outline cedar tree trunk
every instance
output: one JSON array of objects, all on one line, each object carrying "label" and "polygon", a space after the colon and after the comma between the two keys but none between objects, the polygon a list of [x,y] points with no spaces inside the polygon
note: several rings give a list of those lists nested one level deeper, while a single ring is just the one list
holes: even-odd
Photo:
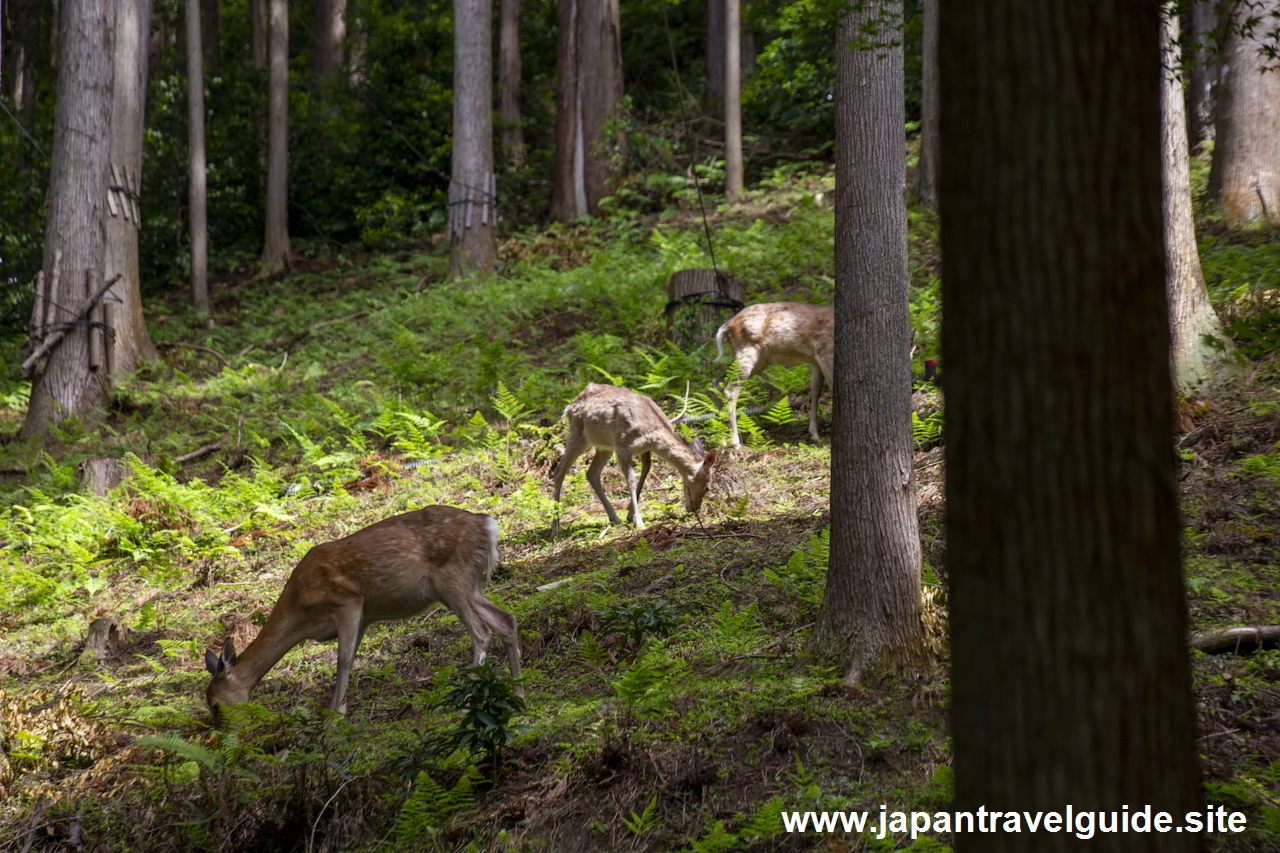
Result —
[{"label": "cedar tree trunk", "polygon": [[491,4],[485,0],[454,0],[454,60],[452,178],[450,185],[450,233],[451,246],[450,275],[488,274],[496,255],[493,163]]},{"label": "cedar tree trunk", "polygon": [[265,211],[265,232],[263,262],[268,268],[278,268],[284,264],[291,251],[288,228],[288,1],[284,0],[270,0],[270,51],[267,171],[267,189]]}]

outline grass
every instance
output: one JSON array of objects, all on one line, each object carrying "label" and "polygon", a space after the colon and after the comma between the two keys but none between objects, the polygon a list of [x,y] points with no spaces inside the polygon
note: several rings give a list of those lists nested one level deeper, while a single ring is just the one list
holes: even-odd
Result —
[{"label": "grass", "polygon": [[[548,475],[564,440],[558,412],[588,382],[614,377],[679,410],[688,382],[691,410],[712,416],[695,428],[712,445],[727,435],[710,352],[679,353],[664,342],[665,282],[676,268],[709,265],[688,203],[646,217],[621,210],[608,219],[508,237],[498,274],[485,283],[446,283],[443,248],[426,242],[383,255],[337,254],[305,262],[286,277],[263,279],[230,269],[215,291],[217,327],[208,331],[173,296],[147,305],[154,339],[211,348],[162,347],[163,361],[123,381],[110,414],[97,424],[65,423],[47,448],[17,441],[25,388],[11,379],[0,390],[4,469],[0,508],[0,825],[10,839],[37,828],[36,849],[68,844],[74,830],[106,849],[768,850],[821,848],[823,839],[781,835],[781,809],[945,809],[951,795],[945,655],[945,534],[940,450],[921,451],[918,473],[933,639],[943,666],[922,678],[851,690],[807,653],[826,571],[830,450],[806,442],[803,412],[742,423],[749,450],[726,454],[699,523],[683,514],[678,477],[659,464],[644,495],[647,530],[609,526],[578,466],[564,484],[565,538],[551,540]],[[208,730],[202,655],[230,634],[241,648],[255,634],[294,564],[311,546],[430,502],[494,514],[501,524],[502,565],[489,591],[519,621],[529,703],[499,772],[447,743],[462,714],[444,703],[469,657],[469,639],[447,611],[369,630],[353,675],[346,718],[321,712],[335,676],[333,644],[299,646],[270,673],[222,733]],[[1274,361],[1258,357],[1238,386],[1200,405],[1183,445],[1188,591],[1193,630],[1280,620],[1277,490],[1270,463],[1280,437]],[[1251,835],[1214,841],[1217,849],[1262,850],[1280,838],[1280,740],[1274,733],[1280,652],[1194,659],[1207,795],[1250,814]],[[718,262],[744,280],[749,301],[832,297],[830,173],[779,172],[738,210],[713,214]],[[912,313],[920,360],[937,355],[937,221],[929,212],[911,211]],[[132,475],[107,495],[86,495],[77,484],[79,462],[101,454],[122,459]],[[807,394],[808,374],[778,369],[748,385],[744,406]],[[99,617],[120,621],[129,637],[101,659],[81,659],[86,632]],[[951,839],[863,838],[846,849],[939,849]],[[625,492],[619,471],[607,468],[604,484],[617,503]],[[180,464],[183,454],[216,441],[217,452]],[[1273,244],[1257,241],[1255,265]]]}]

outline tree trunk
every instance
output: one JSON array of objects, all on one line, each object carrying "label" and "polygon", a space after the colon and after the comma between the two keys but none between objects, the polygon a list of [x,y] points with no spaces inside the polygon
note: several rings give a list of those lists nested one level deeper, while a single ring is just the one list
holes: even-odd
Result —
[{"label": "tree trunk", "polygon": [[1225,219],[1230,226],[1258,222],[1280,225],[1280,72],[1261,73],[1269,61],[1257,51],[1270,24],[1262,23],[1256,29],[1256,37],[1240,35],[1239,29],[1249,17],[1259,17],[1266,23],[1280,13],[1280,0],[1258,0],[1254,3],[1233,5],[1235,16],[1223,49],[1224,77],[1219,87],[1216,138],[1210,177],[1210,192],[1222,206]]},{"label": "tree trunk", "polygon": [[567,222],[585,214],[585,194],[578,192],[577,171],[575,167],[575,156],[579,151],[576,141],[579,135],[579,100],[577,18],[578,0],[558,0],[557,17],[558,34],[557,61],[555,151],[551,214],[552,219]]},{"label": "tree trunk", "polygon": [[260,70],[266,68],[267,58],[267,0],[249,0],[251,35],[251,59],[254,67]]},{"label": "tree trunk", "polygon": [[220,18],[218,0],[200,0],[201,36],[204,62],[211,76],[218,76],[220,69],[219,63],[220,49]]},{"label": "tree trunk", "polygon": [[[73,319],[71,312],[104,281],[105,243],[103,216],[107,201],[113,78],[111,5],[90,0],[65,0],[61,12],[61,65],[58,75],[53,149],[48,197],[43,267],[49,287],[49,322],[54,328]],[[89,327],[80,324],[65,335],[33,382],[23,437],[43,436],[55,424],[72,415],[86,417],[106,404],[110,387],[104,374],[90,368]]]},{"label": "tree trunk", "polygon": [[724,70],[725,152],[726,169],[725,192],[727,204],[734,205],[740,200],[744,181],[741,118],[741,49],[740,0],[724,0],[724,35],[725,51]]},{"label": "tree trunk", "polygon": [[[1200,803],[1179,549],[1162,214],[1160,163],[1159,1],[1099,4],[1054,0],[1023,4],[982,0],[940,7],[942,173],[943,331],[947,400],[946,482],[956,810],[999,804],[1010,810],[1117,809],[1127,802],[1182,815]],[[1193,834],[1103,835],[1093,841],[1107,850],[1191,851],[1200,847]],[[957,835],[957,850],[1024,851],[1025,836],[999,834]],[[1036,850],[1077,850],[1080,840],[1067,832],[1036,835]]]},{"label": "tree trunk", "polygon": [[1191,25],[1192,42],[1196,47],[1193,65],[1190,69],[1185,108],[1187,119],[1189,145],[1194,150],[1201,142],[1215,138],[1214,128],[1217,84],[1220,65],[1220,58],[1209,43],[1212,32],[1217,25],[1217,4],[1212,0],[1203,0],[1193,6],[1188,17]]},{"label": "tree trunk", "polygon": [[607,134],[607,125],[618,117],[623,97],[619,0],[580,0],[578,12],[579,79],[580,87],[580,120],[578,148],[582,163],[582,178],[586,201],[586,212],[594,213],[600,200],[612,193],[611,160],[624,141],[621,132]]},{"label": "tree trunk", "polygon": [[[921,559],[910,426],[911,394],[907,234],[903,143],[904,107],[904,60],[901,42],[883,52],[848,47],[865,26],[902,17],[902,0],[864,3],[842,19],[837,32],[836,87],[836,280],[832,447],[830,568],[816,635],[817,652],[840,663],[849,684],[922,665],[925,652],[920,610]],[[883,40],[893,39],[886,26]]]},{"label": "tree trunk", "polygon": [[1223,339],[1221,325],[1212,307],[1201,269],[1194,225],[1190,182],[1188,141],[1181,82],[1170,69],[1176,68],[1179,19],[1166,13],[1162,29],[1162,51],[1165,58],[1162,89],[1163,212],[1167,286],[1171,334],[1171,368],[1175,391],[1181,397],[1191,396],[1209,378],[1220,359],[1219,353],[1205,338]]},{"label": "tree trunk", "polygon": [[10,11],[11,31],[15,42],[10,51],[12,55],[12,96],[15,110],[29,132],[34,132],[36,117],[37,74],[39,65],[40,31],[40,6],[37,0],[21,0],[17,4],[11,1]]},{"label": "tree trunk", "polygon": [[313,64],[313,75],[319,79],[330,80],[342,68],[344,45],[346,34],[345,16],[346,12],[346,0],[316,0],[315,13]]},{"label": "tree trunk", "polygon": [[914,184],[914,192],[917,201],[937,211],[939,144],[938,14],[937,10],[938,0],[924,0],[923,19],[922,113],[921,117],[919,158]]},{"label": "tree trunk", "polygon": [[61,28],[61,17],[60,0],[51,0],[51,10],[49,38],[50,71],[56,75],[59,67],[59,48]]},{"label": "tree trunk", "polygon": [[510,171],[521,171],[525,157],[520,108],[521,76],[520,31],[520,0],[500,0],[499,42],[499,107],[502,130],[502,148],[507,167]]},{"label": "tree trunk", "polygon": [[450,235],[451,245],[450,276],[488,274],[496,254],[495,232],[495,177],[493,173],[491,4],[485,0],[454,0],[454,53],[452,179],[450,185]]},{"label": "tree trunk", "polygon": [[270,0],[270,49],[267,182],[263,263],[269,268],[277,268],[283,265],[291,251],[288,227],[288,0]]},{"label": "tree trunk", "polygon": [[706,36],[703,105],[707,116],[718,121],[724,118],[726,35],[726,17],[725,0],[707,0],[706,9]]},{"label": "tree trunk", "polygon": [[205,117],[201,52],[200,16],[197,7],[198,0],[187,0],[187,62],[189,157],[189,220],[192,305],[198,313],[209,314],[209,302],[207,270],[206,160],[205,153]]},{"label": "tree trunk", "polygon": [[133,371],[145,360],[155,359],[157,353],[149,335],[142,309],[139,261],[138,234],[141,224],[141,178],[144,117],[152,11],[152,0],[115,0],[114,63],[109,172],[113,188],[107,204],[105,274],[108,281],[118,273],[120,280],[105,298],[111,303],[114,332],[114,369],[124,373]]}]

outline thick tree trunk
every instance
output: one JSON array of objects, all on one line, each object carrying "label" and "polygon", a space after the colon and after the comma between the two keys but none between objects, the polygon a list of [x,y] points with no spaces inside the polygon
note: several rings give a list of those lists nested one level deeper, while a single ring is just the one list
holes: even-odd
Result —
[{"label": "thick tree trunk", "polygon": [[1203,0],[1194,5],[1188,17],[1191,25],[1192,42],[1196,47],[1193,64],[1190,70],[1185,100],[1189,143],[1192,150],[1203,141],[1215,138],[1214,128],[1217,84],[1220,67],[1220,57],[1214,52],[1210,43],[1211,33],[1218,23],[1216,3],[1211,0]]},{"label": "thick tree trunk", "polygon": [[[61,67],[58,74],[54,135],[44,248],[44,274],[49,286],[48,324],[54,329],[73,319],[72,311],[104,281],[105,245],[103,217],[107,202],[113,72],[111,38],[114,27],[110,4],[93,0],[65,0],[61,13]],[[45,435],[51,426],[71,415],[86,417],[105,405],[110,387],[104,372],[90,369],[90,334],[87,325],[78,325],[65,335],[33,382],[27,417],[22,430],[23,438]]]},{"label": "thick tree trunk", "polygon": [[724,116],[725,78],[725,55],[726,19],[725,0],[706,0],[706,31],[703,104],[706,115],[714,120],[722,120]]},{"label": "thick tree trunk", "polygon": [[263,262],[269,268],[277,268],[283,265],[291,251],[288,227],[288,0],[270,0],[270,20],[269,25],[270,47],[267,176]]},{"label": "thick tree trunk", "polygon": [[249,0],[251,35],[251,60],[256,69],[265,69],[267,61],[267,0]]},{"label": "thick tree trunk", "polygon": [[106,219],[106,281],[119,274],[119,281],[105,298],[111,306],[114,331],[114,368],[123,373],[133,371],[145,360],[154,359],[157,354],[149,335],[142,309],[139,261],[138,232],[141,226],[141,180],[145,98],[148,76],[149,35],[151,30],[152,0],[115,0],[114,66],[109,169],[112,186]]},{"label": "thick tree trunk", "polygon": [[555,150],[551,212],[551,219],[568,222],[585,213],[585,197],[579,204],[579,195],[576,190],[575,154],[577,150],[576,141],[578,134],[578,78],[577,12],[578,0],[558,0],[557,17],[558,34],[557,61]]},{"label": "thick tree trunk", "polygon": [[[942,250],[946,261],[942,316],[947,398],[947,510],[956,810],[996,804],[1010,810],[1118,809],[1128,802],[1180,815],[1200,804],[1179,550],[1161,195],[1160,146],[1160,0],[1104,4],[1057,0],[1023,4],[980,0],[964,6],[940,5]],[[1193,834],[1098,835],[1099,849],[1171,853],[1200,849]],[[1024,851],[1026,837],[1002,833],[957,836],[957,850]],[[1077,850],[1080,840],[1068,832],[1036,835],[1036,850]]]},{"label": "thick tree trunk", "polygon": [[1259,16],[1264,23],[1280,13],[1280,0],[1257,0],[1252,3],[1234,4],[1235,18],[1223,49],[1224,77],[1219,87],[1215,146],[1210,177],[1210,192],[1221,205],[1227,223],[1235,226],[1258,221],[1280,226],[1280,74],[1273,70],[1261,74],[1269,61],[1257,51],[1270,24],[1259,24],[1254,35],[1246,37],[1237,32],[1247,18]]},{"label": "thick tree trunk", "polygon": [[836,280],[832,447],[830,568],[816,635],[818,653],[840,663],[850,684],[921,666],[925,652],[920,612],[921,558],[910,425],[911,395],[907,233],[903,144],[904,106],[904,59],[901,43],[883,53],[848,47],[867,24],[901,17],[902,0],[866,3],[844,16],[837,31],[836,96]]},{"label": "thick tree trunk", "polygon": [[220,51],[220,17],[218,0],[200,0],[201,34],[202,49],[204,62],[211,76],[218,76],[220,69],[219,61]]},{"label": "thick tree trunk", "polygon": [[588,213],[594,213],[600,200],[612,193],[611,159],[624,142],[621,132],[607,133],[607,125],[618,117],[623,97],[619,0],[579,0],[578,23],[580,106],[579,149],[582,162],[582,177]]},{"label": "thick tree trunk", "polygon": [[921,118],[919,158],[914,184],[914,191],[917,201],[937,210],[938,188],[939,135],[938,16],[937,10],[939,0],[924,0],[923,21],[922,114]]},{"label": "thick tree trunk", "polygon": [[191,268],[191,295],[193,308],[200,313],[209,314],[207,266],[206,158],[205,153],[205,117],[201,52],[200,16],[197,12],[197,0],[187,0],[187,63],[189,154],[189,225]]},{"label": "thick tree trunk", "polygon": [[520,37],[520,0],[500,0],[499,40],[499,107],[503,153],[507,168],[512,171],[521,171],[525,157],[520,108],[521,74]]},{"label": "thick tree trunk", "polygon": [[344,44],[346,36],[346,0],[316,0],[315,13],[313,64],[313,73],[316,78],[328,80],[341,69],[343,61]]},{"label": "thick tree trunk", "polygon": [[726,168],[725,189],[726,201],[731,205],[739,202],[743,187],[743,163],[741,113],[741,43],[740,0],[724,0],[724,28],[725,58],[724,62],[725,136],[725,154]]},{"label": "thick tree trunk", "polygon": [[485,0],[454,0],[454,63],[452,173],[449,196],[450,204],[451,276],[488,273],[496,256],[495,225],[495,177],[493,173],[491,4]]},{"label": "thick tree trunk", "polygon": [[1167,288],[1171,333],[1171,368],[1176,394],[1189,397],[1210,377],[1221,358],[1216,349],[1206,341],[1206,337],[1223,338],[1221,325],[1212,307],[1200,265],[1193,216],[1189,169],[1189,156],[1182,85],[1172,70],[1176,65],[1179,22],[1177,17],[1165,14],[1162,29],[1162,51],[1165,58],[1162,91],[1163,209]]}]

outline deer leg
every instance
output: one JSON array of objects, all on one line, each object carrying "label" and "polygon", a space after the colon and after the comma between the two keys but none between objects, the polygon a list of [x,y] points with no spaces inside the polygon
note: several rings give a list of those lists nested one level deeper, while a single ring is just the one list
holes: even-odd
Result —
[{"label": "deer leg", "polygon": [[621,523],[603,487],[601,480],[601,474],[605,466],[613,455],[613,451],[598,448],[590,465],[586,475],[588,481],[603,505],[610,522],[615,525]]},{"label": "deer leg", "polygon": [[553,519],[551,533],[552,537],[560,535],[559,503],[563,481],[575,461],[580,457],[587,447],[587,441],[581,429],[571,424],[570,433],[566,440],[565,451],[560,463],[553,477],[553,500],[556,505],[556,514]]},{"label": "deer leg", "polygon": [[738,377],[726,390],[730,428],[730,443],[732,447],[741,447],[737,424],[737,406],[739,395],[746,380],[754,374],[758,357],[752,349],[744,349],[735,355],[738,368]]},{"label": "deer leg", "polygon": [[357,608],[338,612],[337,620],[338,650],[337,679],[329,710],[346,714],[345,694],[349,684],[351,672],[358,648],[361,642],[364,628],[361,622],[361,611]]},{"label": "deer leg", "polygon": [[809,432],[811,439],[815,442],[819,442],[818,425],[818,404],[823,385],[823,372],[817,364],[812,364],[811,369],[811,406]]},{"label": "deer leg", "polygon": [[637,479],[634,467],[634,461],[629,452],[617,450],[619,465],[623,469],[628,487],[629,498],[630,502],[628,514],[628,521],[633,522],[637,530],[644,530],[644,525],[639,510]]},{"label": "deer leg", "polygon": [[652,452],[646,452],[641,455],[641,470],[638,481],[636,490],[637,498],[641,495],[648,475],[651,468]]},{"label": "deer leg", "polygon": [[[513,616],[492,603],[477,590],[473,599],[480,616],[486,622],[490,629],[502,639],[503,645],[510,668],[512,680],[521,679],[521,655],[518,640],[517,624]],[[524,699],[524,687],[517,684],[515,690],[517,695]]]}]

